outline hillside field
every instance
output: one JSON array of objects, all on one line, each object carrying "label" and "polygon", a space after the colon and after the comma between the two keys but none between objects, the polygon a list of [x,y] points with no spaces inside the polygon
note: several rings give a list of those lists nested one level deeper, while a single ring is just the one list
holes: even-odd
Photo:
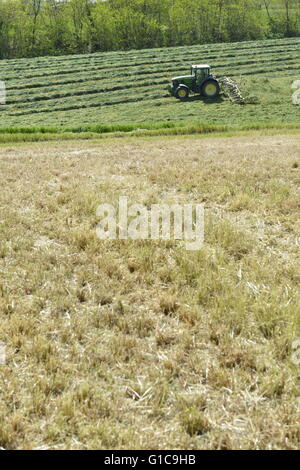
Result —
[{"label": "hillside field", "polygon": [[[105,126],[132,125],[134,129],[186,125],[193,123],[209,124],[213,126],[237,126],[299,125],[299,106],[293,106],[291,85],[294,80],[300,80],[300,38],[291,39],[208,45],[122,52],[97,53],[89,55],[67,56],[12,60],[1,60],[0,65],[0,80],[5,80],[7,92],[7,104],[0,107],[0,132],[17,131],[17,127],[52,126],[52,130],[71,128],[78,130],[93,130],[93,126]],[[217,76],[228,75],[236,79],[246,93],[251,95],[258,102],[244,106],[233,105],[222,95],[216,102],[193,97],[188,102],[180,102],[169,95],[166,88],[173,76],[187,74],[192,63],[209,63]]]},{"label": "hillside field", "polygon": [[[0,61],[0,79],[6,83],[7,103],[0,106],[0,401],[0,449],[300,449],[300,366],[295,359],[294,341],[300,340],[300,255],[300,106],[293,105],[291,84],[300,78],[300,39],[288,39],[94,54]],[[96,235],[98,204],[117,203],[119,196],[128,196],[129,204],[203,204],[205,208],[205,243],[199,251],[186,251],[184,244],[173,240],[99,240]],[[173,76],[187,74],[192,63],[210,63],[216,76],[231,76],[239,83],[249,103],[243,106],[232,104],[223,94],[215,101],[194,97],[181,103],[165,91]]]},{"label": "hillside field", "polygon": [[[294,341],[300,338],[299,283],[300,136],[288,135],[221,137],[167,137],[109,139],[101,141],[1,145],[0,151],[0,211],[0,344],[5,347],[5,361],[0,366],[0,448],[9,449],[299,449],[300,392],[299,367],[292,359]],[[128,195],[130,203],[203,203],[205,207],[205,244],[201,250],[191,253],[177,241],[125,240],[100,241],[96,236],[96,207],[103,202],[117,202],[119,195]]]}]

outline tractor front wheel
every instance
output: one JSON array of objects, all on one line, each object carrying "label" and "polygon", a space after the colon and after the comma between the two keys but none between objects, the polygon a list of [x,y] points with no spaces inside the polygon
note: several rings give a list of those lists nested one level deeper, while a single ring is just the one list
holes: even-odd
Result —
[{"label": "tractor front wheel", "polygon": [[201,94],[206,97],[211,98],[213,98],[219,95],[220,91],[220,88],[218,83],[217,80],[211,79],[209,79],[202,85]]},{"label": "tractor front wheel", "polygon": [[176,90],[175,93],[175,97],[181,100],[184,100],[188,98],[189,94],[189,89],[187,87],[183,86],[179,86]]}]

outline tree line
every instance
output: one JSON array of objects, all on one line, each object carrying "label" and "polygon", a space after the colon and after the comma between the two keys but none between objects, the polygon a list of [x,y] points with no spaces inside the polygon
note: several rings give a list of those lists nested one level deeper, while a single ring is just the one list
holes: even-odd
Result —
[{"label": "tree line", "polygon": [[117,50],[137,49],[219,42],[228,42],[297,36],[300,32],[300,0],[0,0],[0,58],[10,58]]}]

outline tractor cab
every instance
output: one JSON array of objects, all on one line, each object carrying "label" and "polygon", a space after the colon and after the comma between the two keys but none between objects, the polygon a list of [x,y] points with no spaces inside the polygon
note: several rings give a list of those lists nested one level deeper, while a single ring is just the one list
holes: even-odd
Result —
[{"label": "tractor cab", "polygon": [[191,68],[191,75],[195,77],[196,84],[197,83],[202,83],[206,78],[210,76],[210,66],[206,64],[201,64],[197,65],[192,65]]}]

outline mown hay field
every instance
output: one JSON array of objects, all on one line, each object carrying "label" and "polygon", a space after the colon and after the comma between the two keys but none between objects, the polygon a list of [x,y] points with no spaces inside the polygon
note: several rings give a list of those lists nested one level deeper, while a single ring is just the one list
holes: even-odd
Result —
[{"label": "mown hay field", "polygon": [[[0,79],[5,81],[7,92],[7,104],[1,107],[0,127],[45,125],[54,126],[86,126],[94,124],[110,125],[124,123],[191,122],[195,121],[203,123],[237,125],[263,123],[299,123],[299,107],[292,104],[292,93],[291,84],[296,80],[300,80],[300,40],[296,38],[272,40],[225,44],[216,44],[135,51],[100,53],[85,55],[53,57],[43,57],[30,59],[4,60],[0,61]],[[209,63],[217,76],[229,75],[238,81],[245,92],[254,96],[257,102],[243,107],[233,105],[224,97],[210,103],[201,99],[192,98],[187,102],[179,102],[168,94],[166,88],[173,76],[188,74],[191,63]]]},{"label": "mown hay field", "polygon": [[[300,367],[293,359],[292,342],[300,337],[299,282],[300,137],[296,135],[205,138],[188,137],[114,140],[1,146],[0,151],[0,288],[1,346],[6,355],[0,366],[0,447],[7,449],[117,449],[203,449],[298,449],[300,441]],[[190,252],[177,241],[125,240],[100,241],[96,236],[96,207],[103,202],[117,202],[119,195],[127,195],[130,202],[149,205],[162,202],[205,203],[205,245],[200,251]]]}]

